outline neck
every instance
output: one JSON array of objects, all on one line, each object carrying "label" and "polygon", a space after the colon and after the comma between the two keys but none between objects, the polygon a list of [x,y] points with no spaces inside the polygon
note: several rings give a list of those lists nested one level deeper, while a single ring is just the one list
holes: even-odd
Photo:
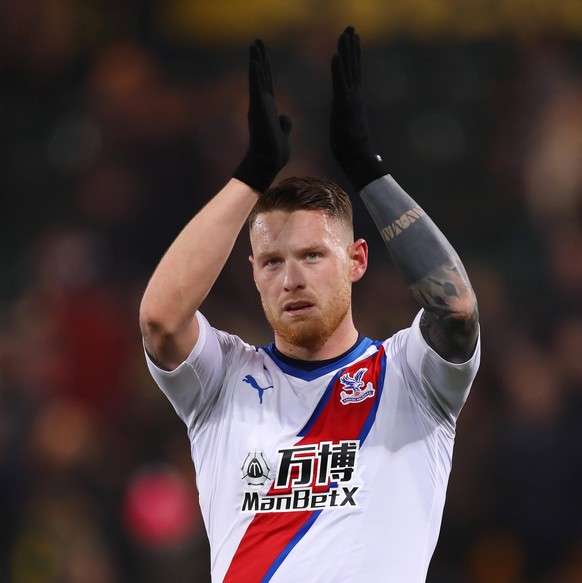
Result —
[{"label": "neck", "polygon": [[275,332],[275,345],[280,352],[286,356],[292,358],[310,361],[313,360],[325,360],[339,356],[351,348],[358,338],[358,332],[353,322],[351,314],[349,312],[344,319],[328,339],[321,339],[313,343],[306,342],[299,344],[292,343],[285,340]]}]

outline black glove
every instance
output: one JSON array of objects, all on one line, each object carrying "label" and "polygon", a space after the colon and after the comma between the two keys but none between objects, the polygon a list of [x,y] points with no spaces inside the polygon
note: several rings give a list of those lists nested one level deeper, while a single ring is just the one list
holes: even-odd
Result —
[{"label": "black glove", "polygon": [[249,82],[249,94],[250,100],[248,113],[249,135],[249,146],[243,159],[232,175],[259,192],[264,192],[271,184],[277,174],[289,160],[290,150],[288,137],[291,129],[291,121],[286,115],[278,115],[274,99],[273,88],[270,65],[263,42],[257,39],[250,47]]},{"label": "black glove", "polygon": [[338,40],[338,53],[333,56],[331,65],[333,86],[333,98],[330,122],[330,142],[334,157],[357,191],[376,179],[389,173],[387,167],[378,153],[370,137],[365,106],[361,90],[361,53],[360,38],[353,27],[347,27]]}]

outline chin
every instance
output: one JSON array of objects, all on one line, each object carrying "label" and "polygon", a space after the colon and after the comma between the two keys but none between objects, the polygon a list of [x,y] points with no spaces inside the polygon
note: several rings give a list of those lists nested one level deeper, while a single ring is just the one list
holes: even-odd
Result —
[{"label": "chin", "polygon": [[279,326],[278,329],[274,329],[277,335],[290,344],[299,347],[309,347],[313,349],[321,348],[329,338],[333,332],[326,329],[320,323],[308,322],[298,322],[288,326]]},{"label": "chin", "polygon": [[336,310],[328,315],[324,318],[313,318],[311,317],[299,318],[295,321],[291,322],[274,321],[267,316],[268,320],[276,335],[290,345],[313,350],[323,347],[325,344],[338,328],[348,312],[348,305],[345,310]]}]

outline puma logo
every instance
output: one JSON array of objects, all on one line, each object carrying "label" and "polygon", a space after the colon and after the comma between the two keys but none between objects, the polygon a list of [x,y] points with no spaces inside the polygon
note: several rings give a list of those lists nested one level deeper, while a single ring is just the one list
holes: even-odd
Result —
[{"label": "puma logo", "polygon": [[263,401],[263,395],[264,391],[268,389],[273,388],[273,386],[261,387],[256,380],[252,375],[246,375],[242,381],[249,384],[252,388],[257,389],[260,402],[261,405]]}]

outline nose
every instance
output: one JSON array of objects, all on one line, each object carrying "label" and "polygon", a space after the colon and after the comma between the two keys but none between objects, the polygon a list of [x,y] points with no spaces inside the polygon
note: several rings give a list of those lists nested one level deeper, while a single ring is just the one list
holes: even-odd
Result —
[{"label": "nose", "polygon": [[303,270],[300,264],[295,261],[287,261],[285,264],[285,272],[283,284],[285,291],[292,291],[304,288],[305,286],[305,282]]}]

